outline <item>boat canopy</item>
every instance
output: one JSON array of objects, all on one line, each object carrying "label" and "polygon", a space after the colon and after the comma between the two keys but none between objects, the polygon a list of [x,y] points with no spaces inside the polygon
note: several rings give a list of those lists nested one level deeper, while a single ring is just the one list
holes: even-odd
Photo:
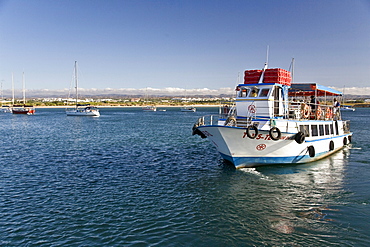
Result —
[{"label": "boat canopy", "polygon": [[316,83],[292,83],[291,87],[289,90],[289,96],[312,96],[310,95],[319,96],[341,96],[342,92],[333,89]]}]

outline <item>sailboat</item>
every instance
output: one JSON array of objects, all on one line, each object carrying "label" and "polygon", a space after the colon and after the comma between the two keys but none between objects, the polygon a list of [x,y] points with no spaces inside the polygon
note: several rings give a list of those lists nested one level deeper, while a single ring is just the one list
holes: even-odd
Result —
[{"label": "sailboat", "polygon": [[[184,106],[181,108],[181,112],[196,112],[196,108],[193,106]],[[186,92],[186,88],[185,91],[185,101],[187,101],[186,97],[187,93]]]},{"label": "sailboat", "polygon": [[75,108],[71,109],[66,109],[66,115],[69,116],[88,116],[99,117],[100,115],[99,109],[97,107],[88,105],[89,104],[78,104],[78,85],[77,66],[77,61],[75,61],[74,71],[75,87],[75,92],[76,96],[75,101]]},{"label": "sailboat", "polygon": [[[143,107],[142,106],[142,110],[146,112],[155,112],[157,109],[155,105],[147,105]],[[145,102],[146,102],[150,101],[147,99],[149,98],[148,95],[147,90],[146,88]]]},{"label": "sailboat", "polygon": [[181,112],[196,112],[196,108],[192,106],[185,106],[181,108]]},{"label": "sailboat", "polygon": [[23,92],[23,105],[14,105],[14,85],[13,74],[12,76],[13,94],[13,98],[11,112],[14,114],[24,114],[31,115],[35,114],[35,108],[31,105],[26,105],[25,92],[25,86],[24,71],[22,76]]}]

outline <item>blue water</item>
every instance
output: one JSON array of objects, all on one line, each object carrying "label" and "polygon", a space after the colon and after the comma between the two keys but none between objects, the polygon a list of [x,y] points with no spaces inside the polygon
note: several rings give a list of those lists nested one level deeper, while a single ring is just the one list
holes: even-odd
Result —
[{"label": "blue water", "polygon": [[344,117],[351,120],[351,128],[354,133],[352,146],[316,163],[281,167],[273,166],[260,168],[235,170],[223,163],[212,144],[206,140],[191,135],[192,126],[199,116],[218,112],[216,108],[198,108],[197,113],[185,113],[176,108],[167,108],[167,112],[142,112],[140,108],[103,108],[99,118],[65,116],[64,109],[38,109],[35,116],[0,114],[1,151],[0,162],[0,246],[370,246],[370,163],[369,159],[370,109],[358,109],[354,112],[343,112]]}]

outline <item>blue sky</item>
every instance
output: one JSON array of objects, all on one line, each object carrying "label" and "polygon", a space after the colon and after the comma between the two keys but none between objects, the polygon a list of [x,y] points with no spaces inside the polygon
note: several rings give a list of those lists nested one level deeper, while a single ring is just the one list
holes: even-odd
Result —
[{"label": "blue sky", "polygon": [[3,89],[11,88],[11,74],[14,73],[15,88],[21,88],[22,72],[25,72],[27,89],[61,89],[70,87],[74,61],[79,61],[80,87],[101,89],[108,88],[116,89],[129,88],[202,88],[217,89],[225,87],[234,87],[237,82],[238,74],[247,69],[262,68],[266,58],[266,50],[269,45],[269,67],[279,67],[288,69],[292,58],[295,57],[295,82],[317,82],[326,86],[343,87],[370,87],[370,0],[316,0],[304,1],[296,0],[276,1],[272,0],[216,1],[201,0],[197,1],[95,0],[0,0],[0,78],[3,84]]}]

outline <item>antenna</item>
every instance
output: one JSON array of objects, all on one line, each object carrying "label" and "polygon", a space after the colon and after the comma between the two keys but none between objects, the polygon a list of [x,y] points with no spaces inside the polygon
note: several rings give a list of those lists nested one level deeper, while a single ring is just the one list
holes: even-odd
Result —
[{"label": "antenna", "polygon": [[269,46],[267,46],[266,63],[265,61],[264,68],[263,67],[262,72],[258,82],[258,84],[263,83],[264,75],[265,71],[268,67],[269,50]]},{"label": "antenna", "polygon": [[294,59],[293,57],[290,65],[289,70],[291,73],[292,82],[294,82]]}]

